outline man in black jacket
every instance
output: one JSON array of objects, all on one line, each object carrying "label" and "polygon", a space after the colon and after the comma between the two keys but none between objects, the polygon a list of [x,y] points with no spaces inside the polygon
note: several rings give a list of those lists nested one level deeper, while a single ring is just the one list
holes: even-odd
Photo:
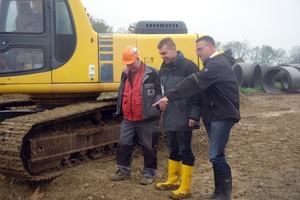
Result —
[{"label": "man in black jacket", "polygon": [[168,103],[194,95],[200,91],[202,98],[201,108],[202,114],[202,119],[206,129],[209,139],[209,158],[212,163],[213,167],[215,183],[215,191],[207,198],[221,200],[231,200],[232,180],[231,169],[227,161],[225,153],[225,148],[229,139],[231,128],[240,120],[239,101],[239,90],[236,77],[232,67],[235,63],[235,60],[232,56],[231,49],[224,52],[219,52],[216,50],[215,43],[212,37],[208,36],[203,36],[196,41],[196,52],[203,62],[204,68],[198,72],[191,75],[177,85],[171,90],[166,92],[164,97],[153,105],[163,107]]},{"label": "man in black jacket", "polygon": [[[200,105],[197,105],[198,101],[196,101],[195,96],[187,98],[184,98],[178,101],[170,102],[167,106],[167,108],[163,114],[164,129],[166,130],[168,143],[169,156],[168,163],[168,179],[164,182],[157,183],[155,186],[157,190],[173,190],[170,195],[171,198],[177,199],[181,197],[187,198],[191,196],[190,189],[195,158],[193,154],[191,145],[192,137],[192,132],[200,118]],[[200,70],[195,63],[185,57],[181,51],[177,50],[176,45],[170,37],[168,37],[161,40],[158,44],[158,49],[163,61],[159,73],[162,95],[170,90],[178,83],[193,73],[197,72]],[[161,109],[165,109],[165,107],[161,107]]]}]

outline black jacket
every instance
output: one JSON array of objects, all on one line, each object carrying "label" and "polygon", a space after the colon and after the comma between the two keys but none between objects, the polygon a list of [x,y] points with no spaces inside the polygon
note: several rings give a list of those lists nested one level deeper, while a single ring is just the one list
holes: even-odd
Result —
[{"label": "black jacket", "polygon": [[235,64],[235,60],[232,56],[231,50],[228,50],[223,53],[217,55],[209,59],[204,62],[204,68],[198,72],[193,74],[188,77],[174,88],[166,93],[166,95],[170,102],[193,95],[200,91],[202,98],[202,119],[204,124],[219,120],[230,119],[228,118],[235,119],[237,123],[240,119],[239,102],[239,90],[237,80],[234,72],[231,67]]},{"label": "black jacket", "polygon": [[[195,97],[184,98],[177,101],[171,102],[168,105],[166,110],[163,115],[164,128],[168,131],[190,131],[194,129],[188,126],[188,120],[191,119],[198,121],[200,120],[200,105],[195,105],[199,102],[196,101],[197,96],[193,96]],[[200,71],[195,63],[188,59],[184,57],[184,56],[179,50],[177,57],[173,62],[167,64],[163,62],[159,72],[161,87],[162,92],[164,93],[170,90],[177,84],[193,73]]]}]

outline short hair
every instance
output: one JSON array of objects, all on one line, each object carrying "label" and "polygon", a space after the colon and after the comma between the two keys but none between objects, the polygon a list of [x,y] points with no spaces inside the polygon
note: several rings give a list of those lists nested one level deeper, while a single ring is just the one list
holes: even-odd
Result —
[{"label": "short hair", "polygon": [[164,38],[158,43],[157,48],[160,49],[165,45],[169,48],[175,48],[176,50],[176,45],[174,41],[171,39],[173,38],[167,37],[165,38]]},{"label": "short hair", "polygon": [[205,42],[214,46],[215,46],[215,42],[213,38],[210,36],[206,35],[204,36],[203,36],[197,39],[196,42],[197,43],[201,41],[205,41]]}]

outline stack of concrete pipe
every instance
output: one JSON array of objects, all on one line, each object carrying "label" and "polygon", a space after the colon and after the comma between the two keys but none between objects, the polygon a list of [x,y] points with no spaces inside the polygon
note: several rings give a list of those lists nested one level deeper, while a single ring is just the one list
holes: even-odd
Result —
[{"label": "stack of concrete pipe", "polygon": [[256,63],[237,63],[232,67],[235,73],[240,87],[255,88],[262,88],[265,92],[272,93],[300,93],[300,64],[286,64],[270,67],[262,73],[262,68]]}]

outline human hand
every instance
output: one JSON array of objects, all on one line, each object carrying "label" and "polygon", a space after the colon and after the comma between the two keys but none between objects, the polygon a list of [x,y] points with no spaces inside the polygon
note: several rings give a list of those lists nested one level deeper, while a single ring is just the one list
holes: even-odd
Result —
[{"label": "human hand", "polygon": [[153,106],[157,106],[158,105],[159,106],[161,111],[165,111],[168,103],[168,98],[166,97],[164,97],[162,98],[152,105]]},{"label": "human hand", "polygon": [[192,119],[189,119],[189,127],[194,127],[197,123],[198,122]]}]

